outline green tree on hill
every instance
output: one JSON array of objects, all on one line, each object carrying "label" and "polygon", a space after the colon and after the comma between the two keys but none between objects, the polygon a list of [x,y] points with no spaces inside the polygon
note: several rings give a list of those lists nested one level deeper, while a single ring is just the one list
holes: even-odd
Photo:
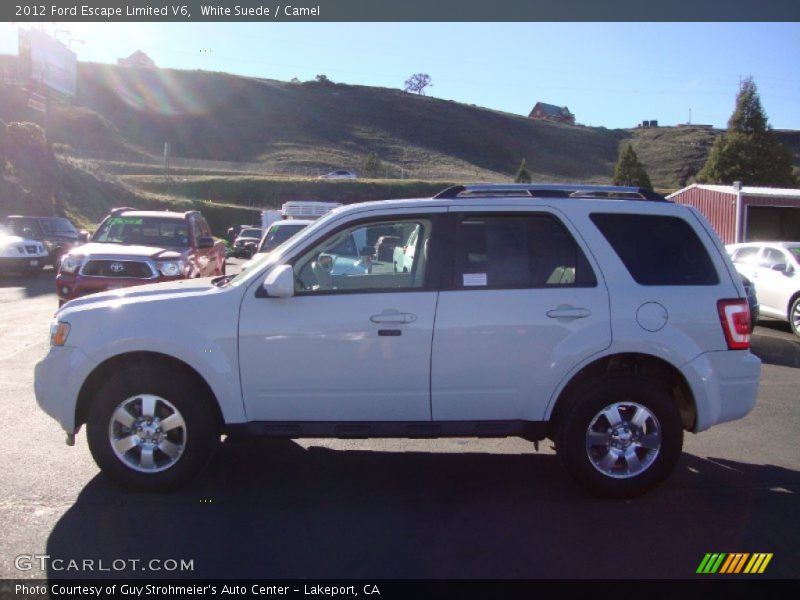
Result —
[{"label": "green tree on hill", "polygon": [[362,168],[362,176],[370,178],[376,178],[381,177],[384,173],[384,167],[378,155],[374,151],[369,153],[364,162]]},{"label": "green tree on hill", "polygon": [[514,180],[517,183],[531,183],[532,181],[531,175],[526,164],[526,160],[523,156]]},{"label": "green tree on hill", "polygon": [[729,120],[727,132],[716,139],[706,163],[695,178],[698,182],[707,183],[731,184],[735,181],[741,181],[748,185],[757,185],[791,187],[797,185],[797,179],[793,172],[793,159],[791,151],[774,137],[770,127],[753,79],[749,77],[742,82],[736,101],[736,108]]},{"label": "green tree on hill", "polygon": [[613,184],[621,186],[632,186],[652,189],[652,185],[644,165],[640,162],[637,155],[631,145],[627,145],[625,150],[621,151],[614,171]]}]

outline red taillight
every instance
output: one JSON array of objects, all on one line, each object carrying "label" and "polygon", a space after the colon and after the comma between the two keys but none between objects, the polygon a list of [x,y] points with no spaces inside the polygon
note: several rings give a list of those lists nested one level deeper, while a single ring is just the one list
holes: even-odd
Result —
[{"label": "red taillight", "polygon": [[750,346],[750,337],[751,331],[749,306],[746,299],[718,300],[718,310],[722,326],[726,339],[729,350],[748,349]]}]

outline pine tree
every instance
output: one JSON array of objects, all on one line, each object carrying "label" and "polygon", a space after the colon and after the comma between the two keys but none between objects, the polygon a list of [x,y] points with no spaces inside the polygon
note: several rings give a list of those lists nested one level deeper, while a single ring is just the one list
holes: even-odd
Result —
[{"label": "pine tree", "polygon": [[729,120],[727,132],[716,139],[705,165],[697,175],[697,181],[703,183],[731,184],[735,181],[741,181],[748,185],[758,185],[791,187],[797,185],[797,179],[793,172],[793,159],[791,151],[774,137],[759,97],[756,85],[752,78],[746,78],[743,82],[737,97],[735,111]]},{"label": "pine tree", "polygon": [[644,166],[639,160],[631,145],[628,145],[625,150],[621,152],[615,168],[613,181],[614,185],[641,187],[648,189],[652,189],[652,185],[648,175]]},{"label": "pine tree", "polygon": [[378,155],[374,151],[369,153],[364,162],[362,168],[362,176],[370,178],[376,178],[382,176],[384,173],[384,167]]},{"label": "pine tree", "polygon": [[522,159],[514,180],[517,183],[531,183],[532,181],[531,175],[527,168],[526,163],[526,159],[523,157]]}]

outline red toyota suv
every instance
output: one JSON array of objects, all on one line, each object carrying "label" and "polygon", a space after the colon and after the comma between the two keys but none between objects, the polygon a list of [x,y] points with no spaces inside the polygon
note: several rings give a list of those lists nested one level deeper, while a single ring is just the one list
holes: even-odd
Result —
[{"label": "red toyota suv", "polygon": [[139,211],[129,208],[117,208],[103,221],[88,243],[74,248],[62,258],[56,280],[56,288],[60,306],[72,299],[96,292],[137,285],[188,278],[225,275],[225,245],[213,239],[209,225],[199,211],[189,211],[184,213],[161,211]]}]

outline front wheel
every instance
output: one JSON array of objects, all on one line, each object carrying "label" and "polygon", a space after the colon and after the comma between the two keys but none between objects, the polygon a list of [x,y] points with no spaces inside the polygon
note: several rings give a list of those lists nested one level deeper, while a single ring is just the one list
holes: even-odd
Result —
[{"label": "front wheel", "polygon": [[797,296],[792,303],[789,313],[789,323],[792,330],[795,335],[800,336],[800,296]]},{"label": "front wheel", "polygon": [[621,377],[594,381],[580,389],[576,394],[559,429],[556,442],[557,450],[569,473],[592,494],[612,498],[630,498],[641,495],[657,486],[673,471],[682,450],[683,430],[680,416],[674,401],[656,381],[635,377]]},{"label": "front wheel", "polygon": [[127,368],[116,374],[99,388],[93,400],[87,422],[87,434],[90,450],[96,462],[103,472],[120,485],[141,491],[169,491],[185,485],[199,472],[210,457],[219,441],[219,427],[211,402],[195,379],[154,366],[139,365]]}]

